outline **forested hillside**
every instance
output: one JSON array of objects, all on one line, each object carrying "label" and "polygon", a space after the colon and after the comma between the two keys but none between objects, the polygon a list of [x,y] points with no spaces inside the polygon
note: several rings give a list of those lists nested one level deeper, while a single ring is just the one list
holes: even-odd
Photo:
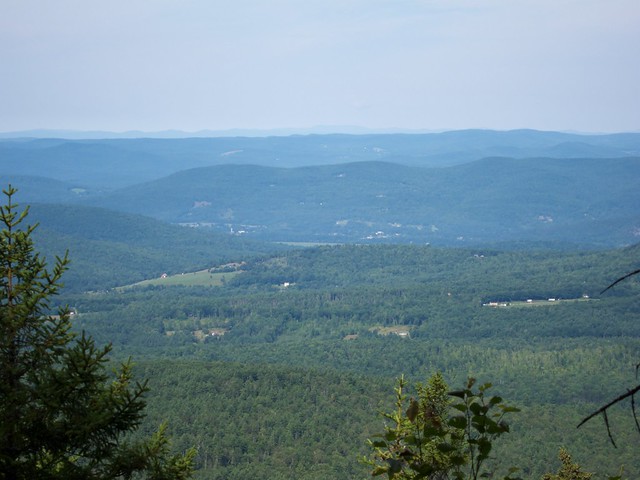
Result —
[{"label": "forested hillside", "polygon": [[420,135],[321,135],[257,138],[133,139],[88,140],[14,139],[0,141],[0,180],[19,187],[24,202],[88,205],[152,217],[160,220],[263,241],[337,243],[428,243],[447,246],[544,244],[559,248],[607,248],[636,244],[640,230],[638,180],[640,176],[640,134],[582,135],[524,130],[503,132],[473,130]]},{"label": "forested hillside", "polygon": [[640,195],[636,187],[640,172],[640,157],[614,159],[524,159],[491,158],[459,166],[440,169],[428,169],[384,163],[362,163],[290,169],[232,165],[187,170],[153,182],[124,189],[88,201],[107,208],[147,215],[169,222],[200,226],[220,231],[241,233],[251,238],[283,241],[428,243],[458,245],[516,241],[568,243],[595,246],[629,244],[637,239],[639,220],[635,206],[640,204]]},{"label": "forested hillside", "polygon": [[605,427],[597,419],[576,430],[581,419],[634,384],[634,367],[640,360],[640,277],[634,276],[602,294],[602,290],[621,275],[638,269],[640,146],[639,134],[590,136],[528,131],[498,132],[466,131],[431,135],[320,136],[162,140],[10,140],[0,142],[0,179],[18,188],[16,199],[21,205],[31,204],[30,223],[40,223],[32,236],[49,263],[68,249],[71,263],[63,278],[66,287],[51,305],[70,305],[75,330],[90,333],[99,344],[112,343],[114,361],[134,357],[138,376],[150,379],[149,416],[140,433],[149,434],[167,419],[178,451],[196,446],[197,479],[244,479],[248,476],[275,479],[368,478],[371,472],[358,459],[369,452],[366,439],[385,428],[379,412],[393,409],[393,380],[402,375],[416,384],[441,371],[451,388],[460,388],[469,376],[494,383],[493,391],[522,410],[494,452],[496,471],[516,465],[525,479],[539,480],[544,473],[556,471],[558,449],[565,446],[582,466],[603,479],[624,469],[623,479],[640,478],[639,439],[628,404],[617,405],[608,416],[617,449],[612,448]]},{"label": "forested hillside", "polygon": [[150,429],[162,418],[170,419],[180,449],[196,443],[200,478],[242,478],[250,471],[270,472],[268,478],[325,478],[343,470],[348,478],[365,478],[368,472],[356,459],[367,452],[364,439],[383,428],[378,411],[391,409],[393,379],[405,373],[412,381],[423,381],[435,371],[441,371],[452,386],[460,386],[469,375],[494,383],[496,392],[524,410],[512,419],[513,430],[497,452],[500,466],[520,465],[526,478],[540,478],[543,472],[554,471],[558,448],[565,445],[579,462],[592,471],[614,474],[623,463],[629,479],[640,473],[634,449],[638,439],[624,406],[612,415],[618,449],[611,448],[604,427],[596,421],[576,431],[578,421],[633,382],[633,368],[638,358],[640,330],[637,323],[640,285],[633,279],[600,296],[601,288],[637,264],[638,247],[602,252],[565,253],[544,251],[531,253],[407,246],[335,246],[289,251],[250,260],[220,287],[183,286],[134,288],[89,295],[67,294],[61,299],[77,310],[77,327],[89,331],[100,342],[113,341],[117,356],[135,355],[144,374],[152,379]]},{"label": "forested hillside", "polygon": [[40,225],[34,234],[44,256],[51,260],[68,250],[73,265],[65,277],[66,291],[102,290],[167,274],[173,274],[196,270],[200,267],[225,263],[240,258],[250,258],[254,255],[281,250],[286,247],[261,243],[237,237],[175,226],[147,217],[116,212],[103,209],[84,206],[41,204],[32,204],[30,210],[30,220]]},{"label": "forested hillside", "polygon": [[383,161],[422,167],[439,167],[471,162],[485,157],[502,156],[515,158],[540,157],[569,158],[612,158],[640,154],[640,133],[600,135],[587,135],[529,130],[497,131],[484,130],[464,130],[430,134],[302,135],[259,137],[241,137],[162,139],[139,138],[129,139],[98,139],[72,140],[60,138],[0,138],[0,174],[41,176],[43,171],[53,179],[75,182],[85,187],[115,188],[159,178],[184,169],[232,163],[281,167],[313,166],[366,161]]}]

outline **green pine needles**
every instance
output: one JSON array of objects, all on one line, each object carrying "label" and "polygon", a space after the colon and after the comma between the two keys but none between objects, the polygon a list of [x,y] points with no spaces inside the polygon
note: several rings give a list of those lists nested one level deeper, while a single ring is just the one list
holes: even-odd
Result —
[{"label": "green pine needles", "polygon": [[21,227],[28,214],[28,207],[20,212],[13,200],[16,190],[10,186],[2,192],[7,196],[7,204],[0,207],[0,221],[2,228],[0,235],[0,479],[106,479],[123,478],[182,479],[191,477],[195,452],[191,450],[182,455],[172,455],[164,424],[149,440],[133,441],[128,434],[136,430],[144,417],[146,384],[134,380],[130,361],[122,364],[114,375],[106,369],[111,346],[97,347],[90,337],[71,332],[71,311],[66,306],[53,314],[50,300],[62,287],[61,278],[69,263],[67,255],[57,257],[51,270],[35,250],[31,236],[36,226]]}]

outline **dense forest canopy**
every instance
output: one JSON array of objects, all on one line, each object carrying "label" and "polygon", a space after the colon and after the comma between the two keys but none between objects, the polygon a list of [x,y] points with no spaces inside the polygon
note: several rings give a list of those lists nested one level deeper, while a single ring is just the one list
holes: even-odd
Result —
[{"label": "dense forest canopy", "polygon": [[148,421],[141,426],[141,437],[153,432],[161,420],[168,420],[177,452],[196,446],[196,478],[244,479],[250,476],[278,479],[366,478],[371,472],[358,460],[369,453],[366,440],[384,427],[379,413],[393,406],[393,384],[403,374],[413,386],[439,371],[452,389],[465,385],[469,376],[493,383],[492,390],[523,410],[511,420],[511,434],[494,450],[495,468],[516,465],[527,480],[558,470],[558,452],[564,446],[583,467],[603,479],[624,467],[623,479],[640,477],[636,433],[626,405],[616,405],[608,415],[619,448],[612,449],[604,426],[593,421],[577,430],[578,422],[632,382],[640,345],[640,282],[633,277],[602,294],[602,290],[622,274],[638,269],[638,135],[580,137],[550,132],[495,132],[471,131],[432,136],[319,136],[261,139],[209,139],[116,141],[14,140],[0,142],[0,177],[17,184],[21,203],[32,203],[31,219],[40,224],[33,237],[49,261],[69,250],[70,270],[62,277],[65,287],[51,308],[68,305],[74,330],[90,334],[98,344],[111,343],[114,360],[136,359],[135,374],[149,379]]},{"label": "dense forest canopy", "polygon": [[[289,404],[289,392],[319,388],[344,408],[366,403],[360,439],[375,431],[377,412],[389,404],[393,379],[403,374],[419,381],[439,370],[452,385],[461,385],[469,375],[494,382],[496,391],[522,408],[524,413],[513,420],[513,434],[498,451],[505,451],[503,461],[521,466],[529,479],[552,470],[558,449],[564,445],[591,471],[614,473],[622,463],[631,477],[636,470],[633,450],[636,440],[622,408],[613,415],[623,441],[615,452],[608,443],[605,430],[595,423],[582,432],[574,431],[580,419],[633,378],[640,333],[637,321],[640,285],[634,280],[600,296],[603,285],[634,265],[638,247],[602,252],[522,252],[406,246],[353,246],[343,245],[292,250],[249,259],[239,272],[217,288],[194,285],[135,287],[97,294],[69,294],[63,299],[78,311],[77,325],[101,340],[112,340],[118,355],[167,360],[162,365],[146,359],[140,365],[155,370],[152,379],[189,392],[184,412],[171,406],[170,395],[149,405],[172,418],[191,417],[201,396],[233,410],[236,397],[235,375],[243,386],[250,378],[266,384],[256,389],[274,392],[272,427],[288,429],[286,418],[302,416],[308,420],[300,434],[305,438],[327,420],[311,403]],[[195,421],[199,435],[179,430],[185,446],[196,438],[206,446],[199,465],[208,472],[203,478],[241,478],[259,453],[233,442],[223,455],[207,437],[218,429],[217,413],[201,412],[203,419],[173,422],[185,429]],[[283,434],[272,440],[262,461],[279,462],[274,468],[307,473],[311,479],[320,478],[337,465],[330,461],[314,476],[303,447],[295,453],[296,438]],[[344,435],[350,440],[352,429],[318,441],[325,453]],[[233,416],[233,429],[251,429],[251,415]],[[355,382],[353,374],[363,383],[351,395],[332,383]],[[201,383],[201,388],[186,386],[194,375],[214,375],[219,375]],[[293,376],[286,381],[268,378],[272,370]],[[354,442],[351,455],[365,454],[363,441]],[[289,464],[275,452],[290,451]],[[349,471],[356,477],[363,466],[353,465]],[[520,451],[533,452],[523,461]],[[175,371],[176,361],[184,366]],[[537,444],[535,456],[530,444]]]}]

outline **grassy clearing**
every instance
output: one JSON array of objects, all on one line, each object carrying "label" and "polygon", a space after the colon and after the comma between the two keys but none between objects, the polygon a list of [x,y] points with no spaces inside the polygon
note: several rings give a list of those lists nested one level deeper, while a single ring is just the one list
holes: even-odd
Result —
[{"label": "grassy clearing", "polygon": [[378,334],[384,336],[391,334],[400,336],[404,337],[408,337],[410,335],[410,331],[412,327],[407,325],[398,325],[389,327],[379,326],[371,327],[369,330]]},{"label": "grassy clearing", "polygon": [[340,245],[339,243],[323,242],[299,242],[292,241],[288,242],[276,242],[282,245],[290,246],[295,247],[301,247],[305,248],[309,247],[326,246],[331,246]]},{"label": "grassy clearing", "polygon": [[213,287],[222,286],[225,281],[229,280],[242,272],[237,271],[231,272],[225,272],[211,273],[208,269],[195,272],[185,273],[152,279],[145,280],[137,283],[118,288],[123,289],[141,286],[204,286]]},{"label": "grassy clearing", "polygon": [[582,302],[587,302],[592,299],[586,298],[576,298],[574,299],[557,299],[552,301],[548,300],[534,300],[530,302],[524,301],[520,301],[510,302],[510,307],[525,307],[548,306],[562,304]]},{"label": "grassy clearing", "polygon": [[586,302],[593,300],[591,298],[584,298],[564,299],[533,300],[501,302],[494,302],[483,304],[483,306],[498,308],[523,308],[547,306],[552,306],[569,303]]}]

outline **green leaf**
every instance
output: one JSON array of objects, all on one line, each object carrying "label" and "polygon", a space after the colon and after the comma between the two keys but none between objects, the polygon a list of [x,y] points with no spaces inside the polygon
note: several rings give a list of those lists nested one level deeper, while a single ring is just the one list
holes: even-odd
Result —
[{"label": "green leaf", "polygon": [[419,476],[414,478],[424,478],[429,476],[433,474],[436,470],[431,463],[417,463],[415,462],[411,464],[411,469],[418,473]]},{"label": "green leaf", "polygon": [[404,443],[408,445],[416,445],[419,443],[420,443],[418,438],[414,435],[409,435],[404,438]]},{"label": "green leaf", "polygon": [[448,393],[448,395],[454,397],[463,399],[465,398],[468,391],[466,390],[459,390],[457,391],[452,391]]},{"label": "green leaf", "polygon": [[387,461],[389,464],[388,473],[390,478],[395,474],[401,472],[402,468],[402,462],[398,460],[394,459],[388,459]]},{"label": "green leaf", "polygon": [[447,453],[457,450],[454,446],[447,442],[443,442],[439,444],[438,443],[437,448],[438,450],[443,453]]},{"label": "green leaf", "polygon": [[444,429],[432,426],[425,426],[423,429],[423,434],[425,438],[440,437],[444,437],[447,433]]},{"label": "green leaf", "polygon": [[454,416],[449,419],[448,423],[451,427],[459,429],[463,429],[466,428],[467,424],[467,419],[466,417],[462,415],[457,415],[459,416]]},{"label": "green leaf", "polygon": [[504,405],[500,405],[500,409],[505,413],[516,413],[522,411],[518,408]]},{"label": "green leaf", "polygon": [[483,434],[487,432],[487,430],[484,424],[482,423],[476,422],[472,422],[472,424],[474,428],[478,433]]},{"label": "green leaf", "polygon": [[479,404],[475,402],[469,405],[469,409],[474,415],[478,415],[482,414],[486,412],[486,408]]},{"label": "green leaf", "polygon": [[478,450],[480,454],[482,457],[487,458],[489,455],[491,451],[492,447],[492,442],[485,438],[480,438],[478,442]]},{"label": "green leaf", "polygon": [[498,435],[500,434],[509,432],[509,426],[506,422],[502,421],[498,423],[492,421],[490,425],[486,428],[487,433],[494,435]]}]

